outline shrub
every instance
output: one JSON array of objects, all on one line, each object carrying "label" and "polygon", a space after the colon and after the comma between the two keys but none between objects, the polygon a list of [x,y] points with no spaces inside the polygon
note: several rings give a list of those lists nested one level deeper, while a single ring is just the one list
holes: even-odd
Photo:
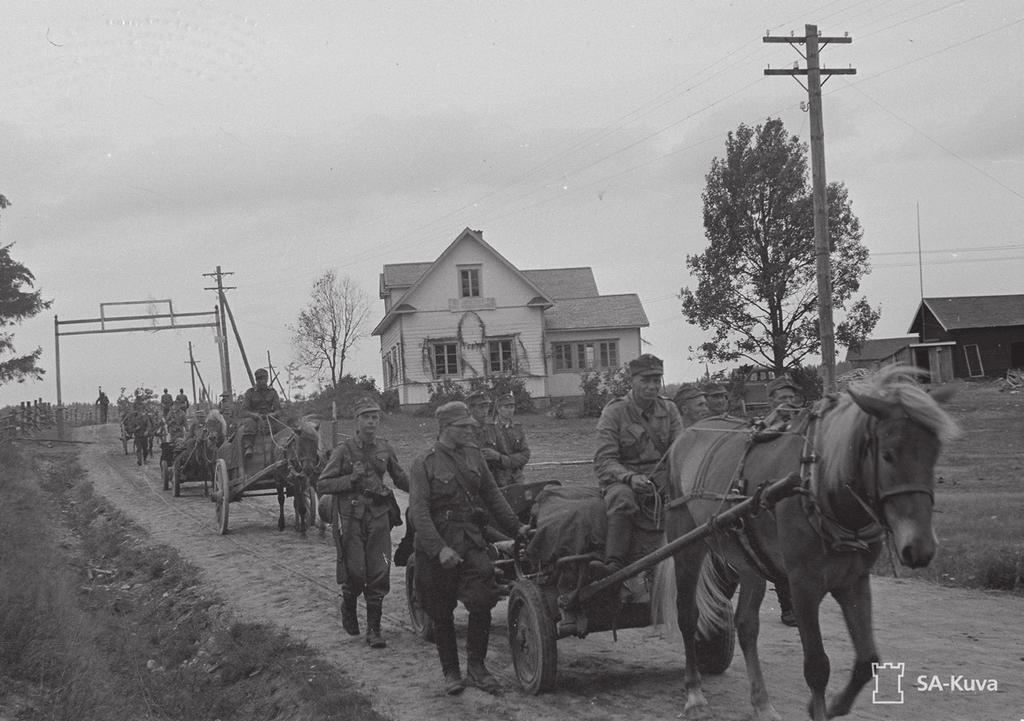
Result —
[{"label": "shrub", "polygon": [[429,399],[427,405],[418,411],[417,415],[431,415],[439,406],[451,401],[465,401],[466,397],[473,392],[482,391],[495,398],[512,392],[516,400],[516,410],[522,412],[533,412],[535,409],[532,397],[526,389],[526,379],[520,376],[508,374],[470,378],[467,385],[458,381],[447,379],[436,383],[428,384]]},{"label": "shrub", "polygon": [[614,370],[610,369],[604,372],[588,370],[582,374],[580,385],[583,392],[582,417],[599,417],[605,405],[613,398],[625,395],[630,389],[631,385],[626,366]]}]

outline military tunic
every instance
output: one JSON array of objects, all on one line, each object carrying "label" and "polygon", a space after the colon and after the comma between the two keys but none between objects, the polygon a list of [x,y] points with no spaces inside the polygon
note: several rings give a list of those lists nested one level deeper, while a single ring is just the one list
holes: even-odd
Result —
[{"label": "military tunic", "polygon": [[[631,390],[626,396],[612,400],[604,408],[597,425],[598,444],[594,459],[594,467],[605,496],[606,509],[609,514],[625,513],[639,520],[636,515],[639,508],[636,495],[630,486],[630,478],[637,473],[645,475],[653,481],[663,499],[666,495],[668,478],[667,464],[661,460],[671,444],[682,430],[683,424],[677,407],[668,399],[657,397],[651,409],[645,413]],[[655,524],[657,519],[646,519]]]},{"label": "military tunic", "polygon": [[499,487],[522,482],[524,475],[523,469],[530,459],[531,452],[526,440],[525,432],[520,423],[515,422],[505,425],[498,420],[484,425],[485,447],[492,448],[502,456],[498,459],[487,463]]},{"label": "military tunic", "polygon": [[[483,525],[491,518],[509,536],[515,535],[520,523],[501,493],[479,449],[473,447],[451,448],[439,442],[413,462],[410,477],[410,519],[416,530],[415,542],[417,570],[417,588],[429,614],[434,617],[450,614],[460,599],[470,612],[489,611],[497,603],[499,596],[495,582],[493,565],[487,553],[487,543],[483,535]],[[439,560],[440,551],[449,546],[464,560],[453,569],[444,569]]]},{"label": "military tunic", "polygon": [[[368,603],[381,601],[390,589],[390,569],[392,520],[389,512],[395,504],[393,491],[385,485],[383,477],[386,472],[400,490],[409,491],[409,478],[397,459],[394,449],[388,441],[379,437],[367,442],[358,435],[344,442],[333,451],[317,482],[317,493],[333,495],[332,532],[338,553],[338,581],[344,593],[356,596],[363,592]],[[364,473],[360,476],[353,471],[356,462],[363,463]]]},{"label": "military tunic", "polygon": [[[275,389],[269,387],[262,389],[253,386],[244,393],[242,404],[242,410],[246,412],[264,415],[277,413],[280,409],[280,399]],[[254,435],[258,432],[267,432],[267,428],[259,428],[257,419],[247,415],[242,420],[243,435],[248,436]]]}]

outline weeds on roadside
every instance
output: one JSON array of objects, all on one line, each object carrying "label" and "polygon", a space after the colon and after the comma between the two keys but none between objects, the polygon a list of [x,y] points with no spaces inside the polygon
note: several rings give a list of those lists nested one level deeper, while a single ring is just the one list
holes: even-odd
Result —
[{"label": "weeds on roadside", "polygon": [[[27,721],[57,721],[218,718],[224,721],[259,719],[381,719],[365,696],[351,690],[343,675],[305,646],[277,630],[255,624],[231,623],[220,599],[202,590],[198,571],[169,547],[148,547],[139,529],[92,491],[72,457],[50,457],[36,470],[8,447],[0,446],[0,461],[7,472],[0,478],[0,554],[0,682],[5,676],[24,692],[17,718]],[[58,513],[74,535],[59,544]],[[6,697],[0,690],[0,712]]]}]

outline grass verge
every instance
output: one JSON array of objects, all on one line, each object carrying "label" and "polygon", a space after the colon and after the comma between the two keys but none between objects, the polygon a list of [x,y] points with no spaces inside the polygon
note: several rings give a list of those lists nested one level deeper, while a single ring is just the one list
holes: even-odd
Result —
[{"label": "grass verge", "polygon": [[197,570],[168,547],[148,545],[142,532],[91,490],[72,454],[39,455],[31,462],[9,446],[0,446],[0,492],[5,500],[0,509],[0,717],[28,721],[123,721],[143,719],[295,720],[306,719],[382,719],[364,695],[350,691],[351,682],[306,645],[271,627],[235,621],[221,600],[201,587]]}]

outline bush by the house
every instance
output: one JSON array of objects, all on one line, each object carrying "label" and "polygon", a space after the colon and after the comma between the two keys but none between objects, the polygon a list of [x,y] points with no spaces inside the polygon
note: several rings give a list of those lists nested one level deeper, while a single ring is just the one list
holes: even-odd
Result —
[{"label": "bush by the house", "polygon": [[460,382],[448,379],[434,383],[428,384],[429,399],[427,404],[417,412],[417,415],[431,415],[439,406],[451,401],[464,401],[469,394],[478,391],[483,391],[493,398],[510,393],[515,396],[517,412],[531,412],[535,410],[532,397],[526,388],[526,383],[523,377],[512,375],[496,375],[492,376],[470,378],[466,385]]},{"label": "bush by the house", "polygon": [[617,369],[604,371],[588,370],[583,373],[581,377],[580,387],[583,392],[583,400],[581,412],[582,417],[599,417],[605,405],[613,398],[625,395],[631,388],[630,380],[626,367],[623,366]]}]

